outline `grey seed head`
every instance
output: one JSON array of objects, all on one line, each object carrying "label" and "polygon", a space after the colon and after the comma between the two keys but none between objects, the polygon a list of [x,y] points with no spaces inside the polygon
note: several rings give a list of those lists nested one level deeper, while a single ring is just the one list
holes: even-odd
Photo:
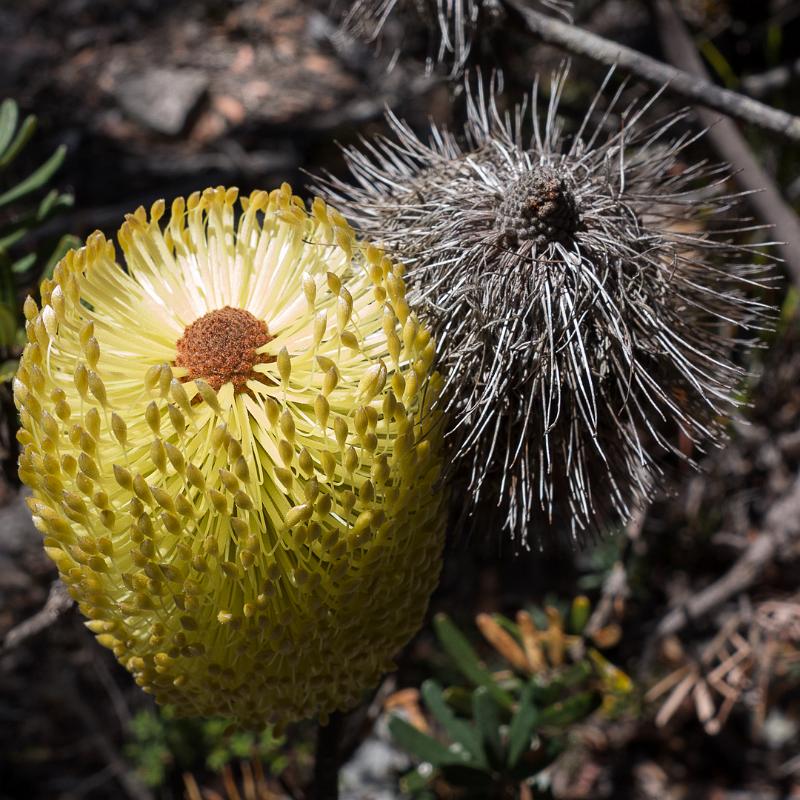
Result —
[{"label": "grey seed head", "polygon": [[[409,28],[416,28],[432,33],[430,64],[448,63],[454,75],[462,71],[468,60],[474,42],[482,27],[498,25],[505,16],[501,0],[352,0],[344,6],[349,6],[343,17],[342,28],[346,33],[368,41],[374,41],[380,39],[389,20],[394,18],[401,22],[404,40],[408,39]],[[572,0],[537,0],[542,7],[555,12],[571,22]]]},{"label": "grey seed head", "polygon": [[701,135],[686,131],[687,111],[650,119],[658,94],[626,106],[621,103],[624,84],[604,103],[610,72],[574,136],[563,137],[557,108],[567,71],[554,76],[543,112],[537,86],[526,103],[504,115],[499,111],[493,88],[467,92],[468,119],[461,136],[434,126],[424,142],[402,121],[389,115],[393,135],[344,150],[353,183],[329,177],[315,187],[360,230],[406,264],[410,298],[435,331],[445,385],[455,476],[465,482],[468,511],[489,516],[493,530],[499,520],[519,547],[539,543],[564,531],[578,544],[599,528],[626,520],[639,503],[664,485],[664,454],[691,463],[708,446],[724,441],[727,418],[738,407],[744,360],[773,311],[758,298],[773,278],[770,255],[747,239],[755,228],[731,213],[740,198],[726,189],[731,172],[727,166],[691,161],[690,148]]}]

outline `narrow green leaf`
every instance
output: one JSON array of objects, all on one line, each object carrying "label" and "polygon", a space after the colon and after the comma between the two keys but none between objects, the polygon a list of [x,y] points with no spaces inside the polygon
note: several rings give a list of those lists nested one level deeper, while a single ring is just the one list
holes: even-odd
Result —
[{"label": "narrow green leaf", "polygon": [[506,709],[512,709],[514,704],[513,696],[497,685],[490,672],[480,662],[476,653],[465,637],[445,614],[438,614],[434,619],[434,627],[437,635],[443,647],[453,661],[456,667],[475,685],[485,686],[499,704]]},{"label": "narrow green leaf", "polygon": [[567,726],[588,716],[600,705],[602,699],[598,692],[585,691],[565,700],[551,705],[541,711],[540,724],[551,726]]},{"label": "narrow green leaf", "polygon": [[36,252],[31,252],[16,261],[12,265],[12,270],[15,274],[20,275],[26,272],[36,261]]},{"label": "narrow green leaf", "polygon": [[7,360],[0,364],[0,383],[6,383],[12,380],[19,366],[19,362],[16,358],[11,360]]},{"label": "narrow green leaf", "polygon": [[570,688],[575,687],[584,682],[593,675],[592,663],[585,659],[570,666],[561,673],[555,681],[562,686]]},{"label": "narrow green leaf", "polygon": [[3,231],[9,231],[8,233],[0,232],[0,251],[6,251],[23,238],[33,226],[32,215],[23,219],[15,220],[14,226],[10,225],[5,227]]},{"label": "narrow green leaf", "polygon": [[589,599],[584,596],[579,596],[574,598],[570,608],[569,627],[571,632],[578,635],[582,634],[590,617],[591,607]]},{"label": "narrow green leaf", "polygon": [[508,770],[509,777],[516,781],[523,781],[537,775],[551,765],[566,748],[566,735],[554,739],[538,741],[535,748],[525,750],[514,768]]},{"label": "narrow green leaf", "polygon": [[0,196],[0,207],[7,205],[42,187],[48,181],[63,162],[66,154],[66,147],[61,144],[49,159],[24,180]]},{"label": "narrow green leaf", "polygon": [[452,686],[444,688],[443,696],[448,705],[458,714],[469,717],[472,713],[472,690],[466,688],[461,686]]},{"label": "narrow green leaf", "polygon": [[23,121],[12,142],[5,150],[0,157],[0,171],[4,170],[12,163],[22,150],[30,139],[35,131],[37,124],[36,116],[30,115]]},{"label": "narrow green leaf", "polygon": [[4,304],[0,306],[0,346],[9,347],[16,343],[17,322],[13,307]]},{"label": "narrow green leaf", "polygon": [[468,796],[473,797],[485,798],[491,796],[490,791],[494,782],[490,774],[476,767],[462,764],[451,764],[442,766],[442,776],[451,786],[464,787],[470,792]]},{"label": "narrow green leaf", "polygon": [[17,305],[17,297],[16,288],[13,277],[12,267],[10,259],[6,253],[0,251],[0,303],[4,304],[14,311]]},{"label": "narrow green leaf", "polygon": [[441,688],[435,680],[427,680],[422,684],[421,693],[427,707],[442,726],[453,741],[459,744],[469,755],[472,760],[482,767],[488,767],[488,762],[477,731],[469,724],[457,717],[445,700]]},{"label": "narrow green leaf", "polygon": [[21,214],[17,214],[0,226],[0,250],[7,250],[23,238],[28,231],[47,220],[61,210],[72,207],[75,199],[69,194],[61,194],[54,188],[43,199],[36,210],[30,210]]},{"label": "narrow green leaf", "polygon": [[67,208],[71,208],[74,204],[74,197],[70,194],[66,193],[62,194],[56,189],[52,189],[41,201],[36,213],[36,221],[43,222],[49,218],[57,211]]},{"label": "narrow green leaf", "polygon": [[522,692],[519,705],[512,719],[509,730],[508,747],[508,766],[512,769],[517,763],[521,755],[529,748],[532,737],[537,724],[539,715],[533,699],[534,686],[528,684]]},{"label": "narrow green leaf", "polygon": [[593,675],[594,670],[590,662],[585,659],[562,670],[558,675],[548,682],[544,682],[540,676],[535,677],[532,682],[534,700],[540,707],[549,705],[568,695],[570,690],[578,687]]},{"label": "narrow green leaf", "polygon": [[430,769],[422,770],[419,767],[403,776],[400,782],[404,795],[412,795],[419,798],[418,793],[425,790],[434,774]]},{"label": "narrow green leaf", "polygon": [[436,767],[448,764],[464,763],[464,754],[455,753],[431,737],[423,733],[405,720],[398,716],[393,716],[389,723],[389,728],[393,737],[399,745],[410,752],[418,758],[431,764]]},{"label": "narrow green leaf", "polygon": [[505,757],[500,731],[500,721],[497,704],[485,687],[478,687],[473,693],[473,715],[482,741],[483,749],[487,756],[490,765],[495,769],[501,769],[505,761]]},{"label": "narrow green leaf", "polygon": [[52,278],[53,273],[56,265],[65,255],[70,249],[77,249],[83,244],[80,238],[71,234],[65,234],[59,241],[53,251],[45,265],[40,277],[40,281],[46,278]]},{"label": "narrow green leaf", "polygon": [[493,620],[502,628],[506,630],[510,634],[519,642],[520,636],[519,626],[508,618],[498,613],[491,614]]},{"label": "narrow green leaf", "polygon": [[18,108],[16,102],[11,99],[5,99],[0,106],[0,156],[1,158],[13,136],[18,120]]}]

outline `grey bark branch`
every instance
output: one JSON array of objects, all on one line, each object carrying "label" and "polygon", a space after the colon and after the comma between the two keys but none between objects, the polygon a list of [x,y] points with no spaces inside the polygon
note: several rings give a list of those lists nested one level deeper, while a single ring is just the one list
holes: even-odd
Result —
[{"label": "grey bark branch", "polygon": [[[732,121],[704,108],[698,108],[697,113],[703,125],[709,128],[708,137],[720,157],[736,169],[736,181],[743,190],[750,193],[746,199],[758,219],[771,226],[774,239],[780,242],[779,248],[795,286],[800,287],[800,218],[784,200],[770,175],[759,164],[741,133]],[[680,64],[699,81],[707,80],[707,72],[688,31],[669,0],[655,0],[654,7],[657,18],[659,35],[665,55],[671,62]]]},{"label": "grey bark branch", "polygon": [[790,64],[779,66],[762,73],[743,77],[741,81],[741,88],[750,96],[759,97],[782,88],[795,78],[800,77],[800,58]]},{"label": "grey bark branch", "polygon": [[517,13],[530,32],[547,42],[572,52],[611,66],[615,65],[658,87],[669,84],[669,91],[696,103],[777,133],[794,141],[800,141],[800,118],[769,106],[733,91],[721,88],[709,82],[629,48],[572,25],[560,21],[526,6],[523,0],[503,0],[507,8]]},{"label": "grey bark branch", "polygon": [[0,648],[0,652],[11,650],[27,639],[36,635],[54,623],[75,604],[61,580],[57,580],[52,585],[46,602],[43,608],[28,619],[20,623],[8,631]]}]

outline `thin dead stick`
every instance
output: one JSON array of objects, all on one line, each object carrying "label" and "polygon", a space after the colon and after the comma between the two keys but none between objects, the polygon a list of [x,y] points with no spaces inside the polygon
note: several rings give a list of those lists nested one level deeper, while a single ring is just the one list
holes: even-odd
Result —
[{"label": "thin dead stick", "polygon": [[657,627],[654,638],[659,639],[679,631],[691,621],[702,617],[738,593],[748,589],[761,575],[770,561],[777,556],[786,545],[800,536],[800,479],[798,479],[789,494],[773,506],[766,518],[763,532],[753,541],[725,575],[692,597],[688,602],[666,614]]},{"label": "thin dead stick", "polygon": [[11,650],[27,639],[39,633],[54,623],[74,605],[74,601],[61,581],[57,579],[51,586],[48,598],[43,608],[28,619],[20,623],[8,631],[0,648],[0,652]]},{"label": "thin dead stick", "polygon": [[783,88],[792,80],[800,75],[800,58],[789,64],[779,66],[762,73],[743,77],[741,81],[741,87],[749,96],[758,97]]},{"label": "thin dead stick", "polygon": [[800,141],[800,118],[769,106],[736,92],[721,88],[684,71],[668,65],[621,44],[609,40],[575,26],[560,21],[526,6],[523,0],[503,0],[506,7],[520,18],[529,31],[545,41],[573,53],[585,56],[610,66],[615,65],[658,87],[669,84],[669,91],[697,104],[712,108],[725,114],[775,132],[795,141]]},{"label": "thin dead stick", "polygon": [[327,724],[319,724],[317,730],[317,739],[313,786],[313,800],[336,800],[339,796],[338,788],[339,766],[339,748],[343,725],[343,716],[341,712],[336,712],[331,715]]},{"label": "thin dead stick", "polygon": [[[783,199],[771,176],[761,167],[738,128],[730,119],[720,118],[716,112],[698,107],[697,112],[703,125],[708,127],[708,138],[721,157],[735,168],[737,184],[748,193],[746,199],[760,221],[772,227],[772,236],[780,242],[781,253],[794,284],[800,288],[800,219]],[[671,62],[683,65],[687,71],[701,80],[707,79],[708,75],[689,33],[669,0],[655,0],[654,7],[658,23],[659,36],[665,55]]]}]

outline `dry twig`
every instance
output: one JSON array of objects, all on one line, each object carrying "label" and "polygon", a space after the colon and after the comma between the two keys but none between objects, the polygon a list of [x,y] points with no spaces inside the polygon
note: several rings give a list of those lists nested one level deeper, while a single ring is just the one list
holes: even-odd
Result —
[{"label": "dry twig", "polygon": [[736,92],[721,88],[675,67],[670,66],[630,48],[554,18],[529,7],[521,0],[504,0],[504,6],[517,14],[529,31],[548,43],[608,65],[617,65],[658,88],[668,83],[670,91],[688,100],[777,133],[791,140],[800,141],[800,118],[766,105]]},{"label": "dry twig", "polygon": [[39,633],[54,623],[75,604],[68,593],[65,586],[60,580],[55,580],[51,586],[48,598],[44,606],[32,616],[9,630],[0,648],[0,652],[10,650],[29,638]]},{"label": "dry twig", "polygon": [[764,528],[734,564],[723,576],[700,592],[691,597],[685,604],[668,612],[656,628],[655,637],[662,638],[679,631],[692,621],[704,616],[738,593],[750,587],[761,575],[768,564],[788,545],[800,536],[800,477],[788,494],[772,507],[765,520]]},{"label": "dry twig", "polygon": [[[721,157],[736,168],[736,181],[747,194],[747,200],[760,221],[771,226],[775,238],[780,241],[780,250],[794,283],[800,288],[800,221],[794,211],[783,199],[772,178],[757,161],[746,141],[734,123],[729,119],[720,119],[716,113],[699,107],[697,113],[703,125],[707,126],[709,139]],[[656,0],[654,7],[658,22],[659,37],[666,56],[674,64],[681,64],[698,80],[707,81],[708,74],[688,31],[669,0]]]},{"label": "dry twig", "polygon": [[741,87],[747,94],[757,98],[784,87],[792,80],[800,76],[800,58],[788,64],[775,67],[762,73],[745,76],[741,81]]}]

